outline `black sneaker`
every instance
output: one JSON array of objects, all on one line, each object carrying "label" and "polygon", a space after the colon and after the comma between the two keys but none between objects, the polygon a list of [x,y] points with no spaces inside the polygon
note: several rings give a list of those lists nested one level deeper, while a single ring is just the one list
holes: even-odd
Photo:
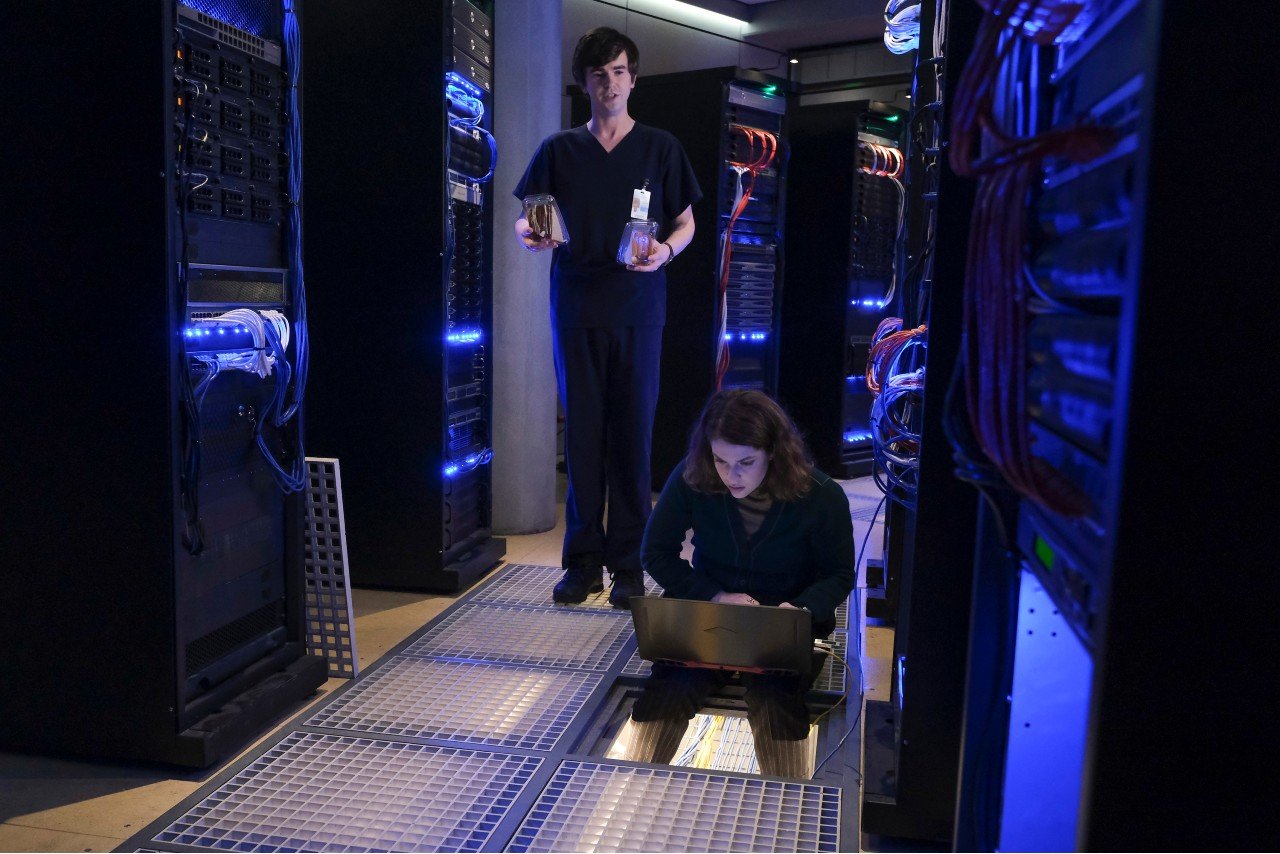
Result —
[{"label": "black sneaker", "polygon": [[553,602],[570,604],[583,602],[589,594],[598,593],[603,590],[602,568],[598,566],[591,567],[576,566],[566,568],[563,578],[556,584],[553,590]]},{"label": "black sneaker", "polygon": [[608,600],[614,608],[625,609],[630,609],[629,599],[633,596],[641,596],[645,595],[643,572],[638,569],[623,569],[625,570],[610,571],[612,585]]}]

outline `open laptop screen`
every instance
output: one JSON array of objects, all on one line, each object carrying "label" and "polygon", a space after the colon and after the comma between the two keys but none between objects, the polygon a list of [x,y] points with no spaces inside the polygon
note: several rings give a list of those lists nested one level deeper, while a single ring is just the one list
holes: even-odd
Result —
[{"label": "open laptop screen", "polygon": [[630,601],[640,656],[646,660],[676,665],[770,673],[793,673],[808,674],[812,666],[811,613],[802,609],[724,604],[662,597],[632,597]]}]

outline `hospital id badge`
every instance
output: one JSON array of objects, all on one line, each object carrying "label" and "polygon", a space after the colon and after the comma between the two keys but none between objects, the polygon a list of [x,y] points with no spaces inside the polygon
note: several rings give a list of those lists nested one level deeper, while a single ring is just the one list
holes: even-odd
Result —
[{"label": "hospital id badge", "polygon": [[634,190],[631,211],[631,219],[648,219],[648,215],[651,192],[645,188]]}]

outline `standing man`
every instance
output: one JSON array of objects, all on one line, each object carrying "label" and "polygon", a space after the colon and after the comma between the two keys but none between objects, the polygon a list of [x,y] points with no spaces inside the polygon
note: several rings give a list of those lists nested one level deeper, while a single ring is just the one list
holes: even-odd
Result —
[{"label": "standing man", "polygon": [[[611,28],[597,28],[580,38],[571,61],[573,77],[590,99],[591,119],[586,125],[554,134],[542,142],[514,192],[517,198],[547,193],[555,197],[570,241],[562,244],[535,234],[523,215],[515,223],[515,235],[530,252],[554,250],[551,272],[551,313],[558,389],[566,417],[565,448],[568,482],[562,580],[554,587],[553,601],[574,604],[603,589],[603,567],[612,576],[611,604],[626,609],[629,597],[645,593],[639,550],[651,506],[650,461],[652,428],[658,393],[661,342],[666,313],[666,267],[694,238],[692,207],[702,195],[685,152],[671,134],[636,122],[628,113],[628,98],[637,81],[638,50],[631,38]],[[633,218],[657,220],[660,241],[645,261],[634,257],[626,267],[617,261],[617,250],[627,221]]]}]

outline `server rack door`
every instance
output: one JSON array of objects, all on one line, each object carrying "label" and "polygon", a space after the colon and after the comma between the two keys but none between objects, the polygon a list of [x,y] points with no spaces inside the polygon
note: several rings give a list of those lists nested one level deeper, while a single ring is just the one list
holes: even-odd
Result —
[{"label": "server rack door", "polygon": [[501,559],[505,542],[491,536],[489,483],[492,320],[492,235],[491,170],[493,4],[457,0],[449,4],[392,3],[373,10],[329,2],[312,2],[309,19],[308,208],[311,225],[307,254],[314,302],[326,310],[315,322],[328,347],[317,351],[310,436],[316,452],[342,459],[352,579],[358,584],[454,592],[467,586]]},{"label": "server rack door", "polygon": [[[223,96],[188,72],[193,26],[215,62],[210,75],[258,64],[230,41],[243,32],[242,44],[281,42],[281,12],[272,5],[257,36],[190,7],[147,6],[111,14],[85,3],[82,10],[24,8],[12,22],[24,38],[11,66],[26,105],[24,127],[6,136],[5,149],[29,165],[13,175],[28,208],[27,233],[10,254],[19,271],[18,309],[26,325],[8,362],[6,391],[16,416],[5,423],[22,455],[6,465],[7,553],[24,571],[6,581],[18,607],[9,626],[22,637],[4,663],[5,682],[18,688],[3,738],[13,747],[202,765],[213,763],[325,678],[301,652],[301,564],[297,504],[266,474],[251,435],[221,420],[230,409],[259,409],[273,382],[232,370],[211,387],[211,407],[193,406],[188,379],[203,363],[192,354],[227,353],[234,347],[197,347],[193,329],[214,330],[204,316],[233,307],[260,306],[242,294],[184,293],[183,257],[227,270],[252,262],[282,272],[285,246],[279,226],[253,219],[255,209],[274,219],[283,215],[270,176],[256,208],[252,180],[224,171],[221,148],[209,162],[196,163],[196,125],[227,133],[226,147],[248,159],[255,127],[278,140],[285,125],[274,95],[263,100],[244,89]],[[219,210],[187,210],[195,184],[224,186],[246,207],[231,223]],[[213,721],[207,714],[278,671],[290,677],[237,712]],[[280,460],[298,453],[286,429],[263,431]],[[218,99],[208,121],[186,120],[203,96]],[[207,459],[191,456],[192,436],[211,440]],[[239,132],[219,126],[235,108],[247,122]],[[63,153],[53,142],[87,140]],[[206,298],[193,319],[191,296]],[[62,103],[63,94],[78,92],[76,103]],[[92,94],[77,83],[94,78]]]}]

